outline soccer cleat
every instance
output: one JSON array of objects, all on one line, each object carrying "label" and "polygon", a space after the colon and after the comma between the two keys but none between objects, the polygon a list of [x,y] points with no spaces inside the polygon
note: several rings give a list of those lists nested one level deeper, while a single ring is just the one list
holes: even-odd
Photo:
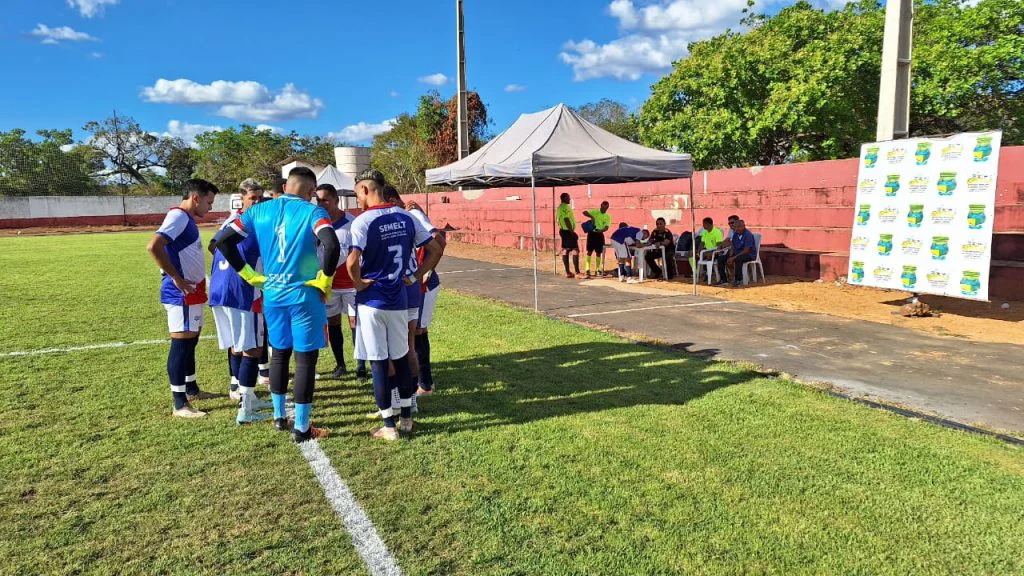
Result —
[{"label": "soccer cleat", "polygon": [[380,418],[380,413],[379,411],[376,411],[365,414],[365,418],[368,420],[375,420],[379,418]]},{"label": "soccer cleat", "polygon": [[568,273],[566,274],[566,278],[571,279],[575,279],[576,277],[574,274]]},{"label": "soccer cleat", "polygon": [[625,276],[620,275],[619,278],[620,283],[625,283],[627,280]]},{"label": "soccer cleat", "polygon": [[429,389],[425,389],[421,386],[417,388],[416,396],[423,395],[430,395],[434,393],[434,392],[433,388]]},{"label": "soccer cleat", "polygon": [[296,429],[292,429],[292,438],[295,443],[299,443],[311,440],[316,440],[325,438],[330,435],[330,430],[325,428],[318,428],[311,425],[309,429],[305,432],[301,432]]},{"label": "soccer cleat", "polygon": [[337,380],[347,376],[348,372],[346,366],[337,366],[330,374],[328,378]]},{"label": "soccer cleat", "polygon": [[268,414],[262,414],[251,411],[246,411],[241,408],[238,411],[236,418],[236,423],[239,425],[249,424],[264,421],[272,416]]},{"label": "soccer cleat", "polygon": [[207,416],[206,412],[200,411],[196,409],[190,404],[185,404],[182,408],[176,409],[172,412],[172,417],[187,418],[200,418]]},{"label": "soccer cleat", "polygon": [[241,391],[236,389],[237,390],[231,390],[229,393],[229,398],[232,400],[237,401],[241,401],[242,397],[242,395]]},{"label": "soccer cleat", "polygon": [[252,404],[252,411],[258,411],[265,410],[273,408],[273,404],[271,401],[263,400],[259,399],[258,397],[254,397]]},{"label": "soccer cleat", "polygon": [[414,425],[412,418],[400,418],[398,429],[400,433],[412,433]]},{"label": "soccer cleat", "polygon": [[273,425],[275,430],[280,431],[284,431],[286,432],[291,430],[291,425],[287,418],[278,418],[274,420]]},{"label": "soccer cleat", "polygon": [[384,440],[393,441],[397,441],[399,438],[399,431],[395,428],[381,427],[373,430],[371,433],[371,437]]}]

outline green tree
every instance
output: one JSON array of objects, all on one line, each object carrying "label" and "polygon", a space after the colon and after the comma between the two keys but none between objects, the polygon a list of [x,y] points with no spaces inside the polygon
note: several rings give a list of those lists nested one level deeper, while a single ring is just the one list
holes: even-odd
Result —
[{"label": "green tree", "polygon": [[401,114],[390,130],[374,137],[371,149],[371,165],[381,171],[389,181],[401,192],[422,193],[426,188],[424,171],[434,165],[426,145],[419,132],[416,117],[408,114]]},{"label": "green tree", "polygon": [[252,125],[241,125],[241,127],[199,134],[195,140],[196,146],[195,155],[196,163],[195,174],[214,183],[224,192],[234,192],[240,182],[249,177],[255,178],[268,188],[274,177],[279,175],[279,163],[295,154],[292,144],[293,135],[281,135],[268,130],[258,130]]},{"label": "green tree", "polygon": [[103,193],[104,189],[92,175],[103,168],[102,162],[90,147],[75,145],[71,130],[37,130],[38,141],[27,138],[23,129],[15,129],[8,132],[0,132],[0,196],[57,195],[86,195]]},{"label": "green tree", "polygon": [[624,103],[605,98],[595,102],[589,103],[573,109],[586,120],[618,136],[633,142],[639,142],[638,126],[634,115]]},{"label": "green tree", "polygon": [[144,131],[134,119],[128,116],[120,116],[116,113],[101,122],[91,121],[83,125],[83,130],[91,135],[88,143],[104,161],[106,169],[100,172],[99,176],[109,180],[118,179],[123,188],[136,183],[144,185],[149,183],[146,173],[153,168],[163,168],[166,164],[167,157],[176,145],[174,139],[160,136]]},{"label": "green tree", "polygon": [[[743,34],[732,31],[689,45],[690,55],[675,64],[673,71],[657,82],[638,116],[640,140],[649,146],[691,152],[698,167],[711,168],[850,157],[857,155],[860,143],[874,140],[877,106],[884,10],[875,0],[863,0],[837,11],[821,11],[802,1],[772,16],[750,15],[743,22],[750,29]],[[911,132],[916,135],[979,129],[1004,128],[1004,143],[1021,143],[1021,103],[1024,5],[1020,0],[982,0],[975,6],[964,6],[957,0],[920,1],[916,6],[911,103]]]},{"label": "green tree", "polygon": [[166,182],[173,194],[181,191],[186,180],[192,178],[198,166],[197,151],[180,139],[176,138],[166,156]]}]

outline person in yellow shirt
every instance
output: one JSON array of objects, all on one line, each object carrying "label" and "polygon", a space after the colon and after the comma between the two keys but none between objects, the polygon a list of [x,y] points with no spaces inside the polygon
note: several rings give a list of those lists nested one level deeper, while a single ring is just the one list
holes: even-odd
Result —
[{"label": "person in yellow shirt", "polygon": [[[715,250],[721,245],[724,239],[723,235],[720,229],[714,227],[713,219],[709,217],[705,217],[702,223],[703,229],[698,241],[699,250]],[[696,271],[694,254],[689,259],[692,270]]]},{"label": "person in yellow shirt", "polygon": [[586,261],[586,277],[591,277],[592,255],[596,257],[596,265],[593,269],[596,276],[604,276],[602,257],[605,245],[605,238],[604,234],[611,226],[611,217],[608,213],[609,202],[605,201],[600,204],[600,210],[589,210],[582,212],[589,220],[589,227],[585,225],[585,229],[589,228],[587,238],[586,248],[587,252]]},{"label": "person in yellow shirt", "polygon": [[[567,278],[574,278],[580,274],[579,255],[579,237],[575,230],[576,224],[571,203],[571,197],[567,192],[560,195],[561,203],[556,210],[556,218],[559,228],[559,233],[561,240],[561,252],[564,269]],[[572,255],[575,275],[570,272],[569,259],[570,254]]]}]

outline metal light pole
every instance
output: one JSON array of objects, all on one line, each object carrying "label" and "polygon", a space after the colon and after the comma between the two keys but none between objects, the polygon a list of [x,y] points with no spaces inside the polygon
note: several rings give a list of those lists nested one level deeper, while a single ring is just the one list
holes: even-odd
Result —
[{"label": "metal light pole", "polygon": [[468,109],[465,72],[464,25],[463,10],[463,0],[456,0],[457,8],[457,62],[458,70],[457,74],[458,106],[458,122],[457,126],[458,134],[458,160],[468,155],[470,146],[467,121]]},{"label": "metal light pole", "polygon": [[876,140],[882,141],[909,137],[910,89],[912,40],[913,0],[889,0],[886,4],[885,25],[884,30]]}]

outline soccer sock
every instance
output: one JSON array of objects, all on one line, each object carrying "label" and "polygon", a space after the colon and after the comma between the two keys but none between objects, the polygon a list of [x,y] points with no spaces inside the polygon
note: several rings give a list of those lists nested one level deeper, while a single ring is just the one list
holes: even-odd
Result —
[{"label": "soccer sock", "polygon": [[294,429],[304,433],[308,431],[311,425],[310,418],[312,407],[312,403],[295,403],[295,412]]},{"label": "soccer sock", "polygon": [[411,418],[411,413],[412,397],[415,393],[415,386],[410,369],[409,356],[407,355],[399,359],[393,361],[395,368],[395,380],[396,378],[399,393],[401,410],[400,414],[402,418]]},{"label": "soccer sock", "polygon": [[565,271],[567,275],[571,273],[570,271],[569,264],[569,255],[565,253],[562,257],[562,260]]},{"label": "soccer sock", "polygon": [[419,358],[419,370],[418,385],[425,390],[431,390],[433,386],[432,374],[430,363],[430,351],[429,332],[425,332],[416,336],[416,351]]},{"label": "soccer sock", "polygon": [[626,269],[625,265],[620,263],[618,266],[619,275],[623,277],[627,276],[626,275]]},{"label": "soccer sock", "polygon": [[261,350],[261,354],[259,358],[259,376],[264,377],[269,377],[270,360],[269,351],[269,346],[264,337],[264,342]]},{"label": "soccer sock", "polygon": [[328,336],[331,349],[336,362],[336,366],[344,368],[345,366],[343,339],[343,334],[341,325],[332,325],[328,324]]},{"label": "soccer sock", "polygon": [[275,419],[282,419],[286,417],[285,406],[285,402],[287,389],[288,375],[292,349],[276,349],[271,357],[270,370],[270,375],[272,398]]},{"label": "soccer sock", "polygon": [[603,272],[602,261],[602,257],[600,256],[596,256],[596,271],[599,272]]},{"label": "soccer sock", "polygon": [[244,357],[239,357],[238,378],[242,395],[242,406],[245,412],[250,412],[252,405],[252,401],[255,397],[255,388],[258,372],[258,358]]},{"label": "soccer sock", "polygon": [[372,375],[375,401],[379,411],[383,419],[385,427],[392,428],[396,427],[391,406],[391,393],[388,380],[388,360],[372,360],[370,364]]},{"label": "soccer sock", "polygon": [[572,257],[575,273],[578,274],[580,273],[579,256],[578,254],[574,254]]},{"label": "soccer sock", "polygon": [[361,359],[357,359],[357,374],[365,375],[367,372],[366,365],[366,361]]},{"label": "soccer sock", "polygon": [[240,380],[240,367],[243,356],[234,354],[229,351],[229,366],[231,377],[231,390],[233,391],[237,390]]},{"label": "soccer sock", "polygon": [[627,265],[624,266],[626,275],[627,279],[628,278],[632,277],[633,273],[631,266]]},{"label": "soccer sock", "polygon": [[587,254],[585,261],[585,269],[588,273],[591,271],[592,259],[591,255]]},{"label": "soccer sock", "polygon": [[187,402],[185,379],[185,362],[184,360],[187,347],[187,341],[179,339],[171,339],[167,363],[167,371],[175,409],[179,409],[185,406]]},{"label": "soccer sock", "polygon": [[186,378],[185,379],[186,393],[190,395],[196,395],[201,391],[196,380],[196,366],[195,357],[196,347],[198,343],[198,335],[197,337],[183,340],[186,344],[185,361]]}]

